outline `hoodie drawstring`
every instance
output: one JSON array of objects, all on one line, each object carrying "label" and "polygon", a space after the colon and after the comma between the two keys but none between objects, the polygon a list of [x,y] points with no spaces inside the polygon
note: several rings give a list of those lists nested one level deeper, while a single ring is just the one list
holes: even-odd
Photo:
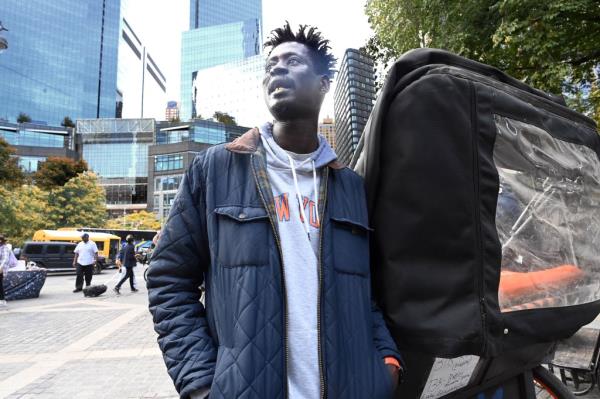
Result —
[{"label": "hoodie drawstring", "polygon": [[314,158],[312,161],[313,180],[313,184],[315,196],[315,202],[316,210],[315,210],[317,225],[320,226],[319,213],[319,194],[317,184],[317,180],[315,164]]},{"label": "hoodie drawstring", "polygon": [[[297,198],[301,214],[304,223],[303,224],[305,231],[310,241],[310,237],[309,222],[305,213],[301,194],[299,188],[297,176],[295,163],[292,157],[288,154],[286,154],[290,163],[290,169],[291,167],[296,193],[296,198]],[[319,223],[318,208],[318,195],[316,179],[316,172],[314,160],[311,159],[312,163],[313,175],[313,186],[315,190],[315,195],[317,210],[317,223]],[[298,165],[300,166],[309,160],[305,160]]]}]

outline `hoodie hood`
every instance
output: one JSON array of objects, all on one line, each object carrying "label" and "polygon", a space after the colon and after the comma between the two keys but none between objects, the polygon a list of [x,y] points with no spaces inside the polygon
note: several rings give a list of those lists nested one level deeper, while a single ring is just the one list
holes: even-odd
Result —
[{"label": "hoodie hood", "polygon": [[319,169],[327,165],[331,162],[337,159],[337,155],[322,135],[318,135],[319,145],[315,151],[309,154],[296,154],[282,149],[275,141],[272,132],[272,123],[266,123],[259,128],[262,142],[268,155],[267,159],[269,168],[285,169],[289,170],[291,167],[288,155],[294,159],[295,168],[296,172],[303,173],[312,173],[313,168],[312,161],[314,161],[315,168]]}]

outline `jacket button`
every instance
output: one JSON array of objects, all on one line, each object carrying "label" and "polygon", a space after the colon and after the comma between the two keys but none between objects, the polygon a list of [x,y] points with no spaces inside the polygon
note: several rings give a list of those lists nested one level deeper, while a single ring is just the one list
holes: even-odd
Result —
[{"label": "jacket button", "polygon": [[244,219],[248,216],[244,213],[241,213],[237,216],[241,219]]}]

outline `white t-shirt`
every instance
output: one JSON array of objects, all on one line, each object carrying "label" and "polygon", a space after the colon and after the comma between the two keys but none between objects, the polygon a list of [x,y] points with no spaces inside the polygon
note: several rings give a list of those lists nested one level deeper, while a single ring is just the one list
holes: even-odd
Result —
[{"label": "white t-shirt", "polygon": [[82,241],[78,243],[74,251],[78,256],[77,263],[84,266],[94,264],[95,260],[94,253],[95,255],[98,251],[97,247],[94,241],[88,240],[88,242],[86,243]]}]

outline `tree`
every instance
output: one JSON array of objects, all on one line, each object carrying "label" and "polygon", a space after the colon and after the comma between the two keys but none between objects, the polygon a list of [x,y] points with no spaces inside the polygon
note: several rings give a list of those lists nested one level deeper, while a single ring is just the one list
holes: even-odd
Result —
[{"label": "tree", "polygon": [[595,69],[600,63],[600,49],[597,38],[600,31],[600,8],[595,0],[466,0],[451,2],[440,0],[367,0],[366,12],[375,34],[366,47],[375,58],[385,64],[411,49],[418,47],[432,47],[445,49],[475,60],[495,66],[515,77],[537,88],[558,94],[563,93],[569,97],[581,97],[589,99],[585,113],[591,117],[599,100],[590,97],[591,88],[598,85],[598,75]]},{"label": "tree", "polygon": [[0,136],[0,185],[11,186],[17,186],[23,183],[24,179],[24,173],[18,165],[18,159],[12,155],[15,153],[13,148]]},{"label": "tree", "polygon": [[88,170],[87,163],[83,160],[76,161],[72,159],[64,157],[49,157],[46,161],[42,162],[38,165],[38,169],[33,176],[36,184],[41,187],[49,190],[55,187],[65,185],[70,179],[87,170]]},{"label": "tree", "polygon": [[105,193],[102,187],[99,186],[97,176],[91,172],[84,172],[71,179],[63,186],[54,188],[48,195],[48,205],[49,209],[46,213],[48,217],[56,227],[89,226],[104,226],[106,218],[106,204]]},{"label": "tree", "polygon": [[106,225],[106,228],[113,229],[126,229],[149,230],[156,230],[160,229],[161,225],[155,214],[147,211],[139,211],[117,218],[109,220]]},{"label": "tree", "polygon": [[238,126],[237,125],[237,124],[234,117],[228,114],[228,113],[216,111],[213,116],[213,118],[222,123],[226,125]]},{"label": "tree", "polygon": [[62,122],[61,121],[61,126],[65,127],[74,128],[76,127],[75,124],[69,116],[65,116]]},{"label": "tree", "polygon": [[54,228],[52,221],[47,217],[48,213],[48,193],[35,186],[29,185],[24,185],[11,189],[0,187],[0,218],[2,221],[2,232],[7,235],[10,241],[14,246],[19,247],[26,241],[31,239],[35,231],[42,229],[50,229]]},{"label": "tree", "polygon": [[31,118],[29,115],[22,112],[18,114],[17,121],[18,123],[22,123],[31,122]]}]

